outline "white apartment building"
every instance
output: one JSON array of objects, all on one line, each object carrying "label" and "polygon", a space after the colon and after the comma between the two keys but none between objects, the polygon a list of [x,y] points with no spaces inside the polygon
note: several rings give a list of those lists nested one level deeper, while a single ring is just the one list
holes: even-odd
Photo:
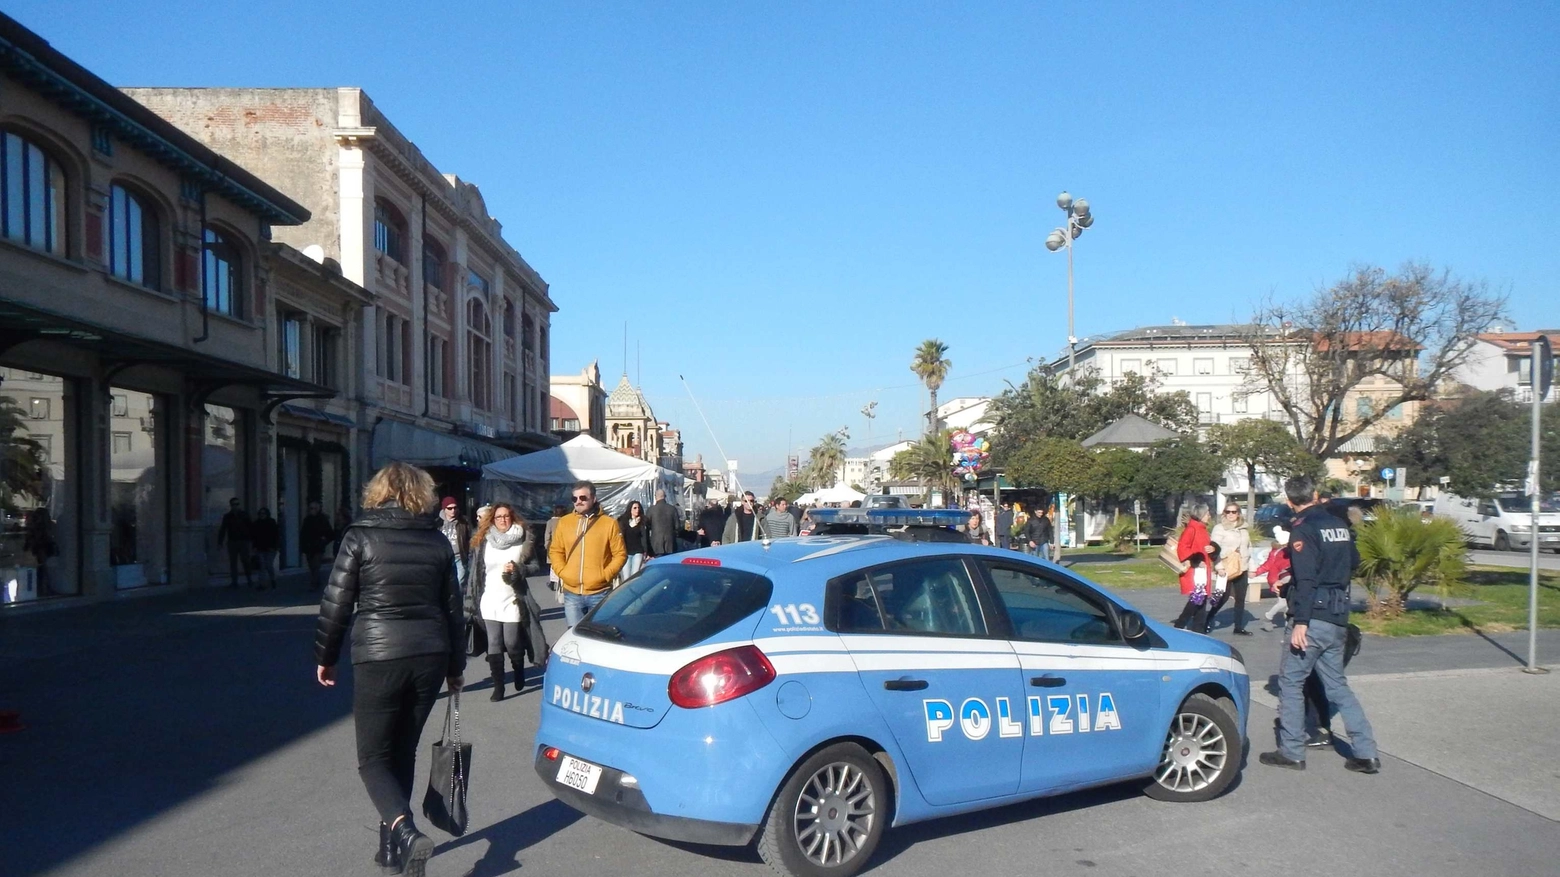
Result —
[{"label": "white apartment building", "polygon": [[[1247,382],[1252,350],[1244,338],[1250,327],[1237,324],[1203,325],[1170,325],[1139,328],[1081,340],[1074,356],[1078,370],[1097,369],[1100,377],[1112,383],[1133,372],[1156,380],[1159,392],[1186,391],[1198,408],[1201,424],[1207,426],[1255,417],[1283,419],[1283,412],[1270,392],[1253,390]],[[1045,367],[1050,375],[1066,375],[1069,369],[1066,352]]]},{"label": "white apartment building", "polygon": [[[1560,341],[1560,328],[1527,332],[1509,332],[1497,331],[1479,334],[1468,360],[1456,375],[1458,381],[1480,390],[1493,391],[1509,389],[1518,402],[1532,403],[1533,394],[1531,345],[1538,335],[1548,335],[1552,342]],[[1543,401],[1548,404],[1556,401],[1558,391],[1553,385]]]},{"label": "white apartment building", "polygon": [[940,424],[945,428],[956,431],[962,430],[982,434],[990,430],[995,425],[986,417],[992,401],[991,397],[958,397],[939,404],[937,411]]}]

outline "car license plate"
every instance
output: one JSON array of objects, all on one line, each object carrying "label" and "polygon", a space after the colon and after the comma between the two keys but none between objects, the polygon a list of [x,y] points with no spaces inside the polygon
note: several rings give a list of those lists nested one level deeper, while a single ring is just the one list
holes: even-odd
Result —
[{"label": "car license plate", "polygon": [[588,794],[593,794],[599,782],[603,769],[599,766],[565,755],[562,760],[556,780],[560,783]]}]

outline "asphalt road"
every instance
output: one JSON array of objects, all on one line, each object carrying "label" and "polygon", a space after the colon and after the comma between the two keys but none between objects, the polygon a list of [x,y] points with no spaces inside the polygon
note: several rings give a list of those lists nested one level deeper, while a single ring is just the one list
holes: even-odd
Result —
[{"label": "asphalt road", "polygon": [[[334,690],[315,685],[310,657],[315,606],[295,589],[278,597],[208,592],[0,620],[0,707],[21,708],[29,730],[0,738],[0,872],[8,876],[371,875],[377,823],[355,772],[349,673]],[[1560,780],[1546,744],[1560,718],[1560,674],[1535,678],[1515,672],[1514,639],[1461,636],[1410,641],[1369,640],[1354,669],[1361,698],[1377,726],[1386,765],[1378,776],[1347,774],[1335,752],[1314,753],[1304,774],[1262,767],[1254,754],[1271,744],[1272,698],[1259,693],[1250,720],[1252,754],[1241,780],[1219,800],[1197,805],[1164,805],[1120,786],[890,830],[868,874],[940,876],[967,873],[1129,875],[1269,874],[1296,870],[1293,838],[1306,837],[1305,872],[1414,877],[1553,873],[1560,854]],[[439,833],[430,875],[760,875],[770,873],[750,849],[700,848],[656,841],[583,816],[553,799],[532,772],[530,754],[540,700],[536,689],[494,704],[474,662],[463,707],[463,729],[475,745],[470,834],[454,840]],[[1277,633],[1240,639],[1259,690],[1278,658]],[[1128,597],[1156,618],[1174,614],[1175,594],[1134,592]],[[1486,752],[1468,730],[1483,727],[1513,739]],[[423,754],[438,733],[438,712],[425,733]],[[1545,632],[1544,649],[1560,654],[1560,638]]]},{"label": "asphalt road", "polygon": [[[1470,561],[1479,564],[1527,569],[1531,569],[1531,556],[1527,550],[1518,551],[1470,550]],[[1550,551],[1542,551],[1539,557],[1539,568],[1546,570],[1560,570],[1560,555]]]}]

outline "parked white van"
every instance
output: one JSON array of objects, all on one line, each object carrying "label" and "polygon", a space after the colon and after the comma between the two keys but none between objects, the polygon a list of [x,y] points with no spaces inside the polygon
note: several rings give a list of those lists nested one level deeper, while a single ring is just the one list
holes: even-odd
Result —
[{"label": "parked white van", "polygon": [[[1471,544],[1492,546],[1497,550],[1528,549],[1532,539],[1530,498],[1519,493],[1502,493],[1491,499],[1466,498],[1443,491],[1435,501],[1434,511],[1436,515],[1450,518],[1458,523]],[[1539,547],[1560,552],[1560,502],[1551,496],[1541,503]]]}]

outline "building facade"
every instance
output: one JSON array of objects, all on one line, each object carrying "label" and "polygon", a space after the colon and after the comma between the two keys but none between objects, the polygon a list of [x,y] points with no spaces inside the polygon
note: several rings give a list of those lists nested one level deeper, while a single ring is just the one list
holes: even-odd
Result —
[{"label": "building facade", "polygon": [[[550,393],[572,413],[577,424],[563,429],[586,434],[604,443],[608,443],[605,420],[607,395],[602,385],[599,367],[595,360],[577,374],[569,375],[551,374],[550,379]],[[553,430],[559,430],[559,425],[553,424]]]},{"label": "building facade", "polygon": [[233,497],[252,510],[267,494],[268,472],[264,425],[283,403],[335,395],[330,387],[271,369],[267,321],[274,302],[268,263],[271,231],[308,222],[308,209],[133,101],[9,18],[0,15],[0,435],[5,463],[0,491],[0,571],[6,604],[49,597],[101,599],[125,589],[206,584],[219,510]]},{"label": "building facade", "polygon": [[278,231],[275,238],[340,269],[345,278],[369,291],[356,343],[360,356],[354,360],[364,404],[354,452],[374,468],[396,458],[430,468],[445,492],[469,498],[484,463],[553,445],[548,408],[550,319],[556,309],[544,280],[503,237],[501,224],[489,215],[478,187],[437,169],[359,88],[265,89],[137,88],[125,92],[233,160],[290,193],[313,213],[310,221]]},{"label": "building facade", "polygon": [[[1546,335],[1554,342],[1560,342],[1560,328],[1530,332],[1514,332],[1494,331],[1477,335],[1475,343],[1466,363],[1455,376],[1459,382],[1476,389],[1490,391],[1509,390],[1516,401],[1530,404],[1533,400],[1532,361],[1532,343],[1538,335]],[[1560,390],[1552,386],[1543,401],[1547,404],[1555,401]]]},{"label": "building facade", "polygon": [[663,425],[656,419],[648,402],[641,391],[633,386],[625,373],[606,401],[604,425],[607,444],[620,452],[648,462],[659,462],[663,452],[661,429]]}]

